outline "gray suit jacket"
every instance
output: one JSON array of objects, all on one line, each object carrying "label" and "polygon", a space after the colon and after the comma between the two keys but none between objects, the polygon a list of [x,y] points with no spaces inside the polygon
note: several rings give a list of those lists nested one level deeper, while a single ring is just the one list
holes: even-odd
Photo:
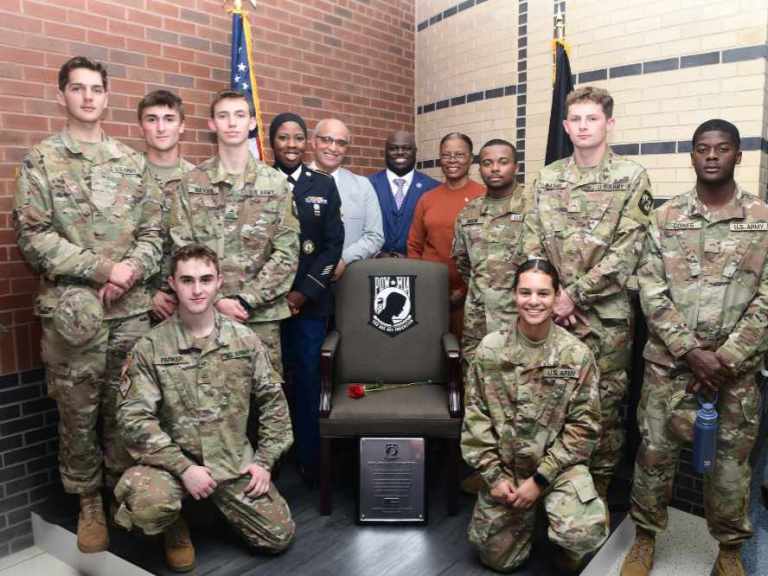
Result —
[{"label": "gray suit jacket", "polygon": [[344,168],[340,168],[333,174],[341,199],[341,213],[345,231],[344,245],[342,259],[348,264],[360,259],[371,258],[379,252],[384,242],[382,218],[377,196],[369,180],[363,176],[357,175]]}]

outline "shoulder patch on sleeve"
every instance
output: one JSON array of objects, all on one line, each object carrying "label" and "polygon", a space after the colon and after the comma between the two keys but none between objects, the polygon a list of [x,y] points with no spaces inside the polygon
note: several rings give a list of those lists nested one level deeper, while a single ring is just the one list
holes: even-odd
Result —
[{"label": "shoulder patch on sleeve", "polygon": [[638,202],[638,208],[644,215],[648,216],[653,208],[653,198],[651,194],[648,190],[644,190]]}]

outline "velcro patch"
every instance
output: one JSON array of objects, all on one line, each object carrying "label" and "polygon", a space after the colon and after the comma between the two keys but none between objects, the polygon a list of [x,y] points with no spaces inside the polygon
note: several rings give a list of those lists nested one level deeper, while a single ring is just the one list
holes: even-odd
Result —
[{"label": "velcro patch", "polygon": [[702,222],[667,222],[665,225],[665,229],[670,230],[685,230],[702,229]]},{"label": "velcro patch", "polygon": [[128,176],[140,176],[142,175],[133,168],[130,167],[116,166],[111,167],[111,172],[120,174]]},{"label": "velcro patch", "polygon": [[184,356],[180,355],[174,355],[172,356],[167,356],[161,357],[155,364],[162,365],[175,365],[184,363]]},{"label": "velcro patch", "polygon": [[576,378],[577,374],[576,370],[571,368],[548,368],[543,370],[543,378]]},{"label": "velcro patch", "polygon": [[645,190],[641,196],[638,202],[638,206],[640,210],[644,215],[648,216],[653,208],[653,198],[649,191]]},{"label": "velcro patch", "polygon": [[768,222],[758,222],[742,223],[732,222],[730,225],[730,230],[735,232],[750,231],[768,231]]},{"label": "velcro patch", "polygon": [[515,222],[522,222],[524,219],[524,215],[522,214],[510,214],[510,221]]},{"label": "velcro patch", "polygon": [[227,360],[235,359],[239,358],[248,357],[251,355],[251,349],[236,350],[238,351],[227,352],[221,355],[222,360],[226,361]]}]

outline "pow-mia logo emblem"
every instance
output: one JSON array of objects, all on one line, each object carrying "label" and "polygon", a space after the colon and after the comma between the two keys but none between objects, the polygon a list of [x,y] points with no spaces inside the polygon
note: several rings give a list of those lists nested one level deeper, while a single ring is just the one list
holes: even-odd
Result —
[{"label": "pow-mia logo emblem", "polygon": [[399,454],[399,448],[398,444],[394,443],[387,443],[385,447],[385,458],[390,459],[396,459]]},{"label": "pow-mia logo emblem", "polygon": [[415,276],[370,276],[370,315],[369,324],[388,335],[394,337],[417,324],[415,316]]},{"label": "pow-mia logo emblem", "polygon": [[649,215],[653,207],[653,197],[646,189],[643,193],[638,203],[638,207],[643,214],[647,216]]}]

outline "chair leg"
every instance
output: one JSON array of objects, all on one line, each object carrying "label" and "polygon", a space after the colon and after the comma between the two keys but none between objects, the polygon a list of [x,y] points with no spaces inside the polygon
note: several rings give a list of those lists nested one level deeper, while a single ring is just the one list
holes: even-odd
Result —
[{"label": "chair leg", "polygon": [[331,443],[333,441],[329,438],[321,438],[320,476],[320,515],[330,515],[332,510],[331,487],[332,459],[331,454]]},{"label": "chair leg", "polygon": [[453,516],[458,513],[459,479],[460,461],[461,455],[458,439],[446,439],[447,447],[446,454],[447,462],[445,463],[446,469],[446,495],[447,511],[448,515]]}]

